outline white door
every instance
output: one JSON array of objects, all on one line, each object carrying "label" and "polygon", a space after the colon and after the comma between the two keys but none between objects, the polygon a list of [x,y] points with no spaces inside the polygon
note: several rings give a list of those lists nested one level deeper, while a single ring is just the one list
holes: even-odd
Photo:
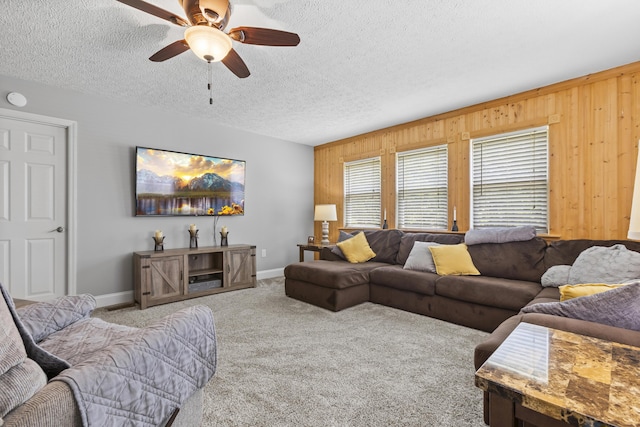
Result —
[{"label": "white door", "polygon": [[67,167],[68,127],[37,121],[18,119],[4,115],[0,113],[0,279],[13,297],[42,301],[69,293],[68,282],[68,232]]}]

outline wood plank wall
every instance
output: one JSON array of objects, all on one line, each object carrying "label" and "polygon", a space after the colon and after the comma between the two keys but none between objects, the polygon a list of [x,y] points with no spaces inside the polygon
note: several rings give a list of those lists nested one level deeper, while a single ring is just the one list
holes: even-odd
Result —
[{"label": "wood plank wall", "polygon": [[[630,212],[640,130],[640,61],[609,70],[530,91],[315,147],[315,204],[332,203],[337,205],[338,222],[330,225],[330,240],[336,241],[339,228],[343,226],[343,163],[381,155],[382,173],[382,210],[386,209],[390,229],[395,226],[395,153],[445,143],[449,144],[449,218],[456,205],[459,231],[468,231],[470,206],[469,139],[549,124],[549,238],[626,239]],[[315,235],[320,236],[322,227],[316,222]]]}]

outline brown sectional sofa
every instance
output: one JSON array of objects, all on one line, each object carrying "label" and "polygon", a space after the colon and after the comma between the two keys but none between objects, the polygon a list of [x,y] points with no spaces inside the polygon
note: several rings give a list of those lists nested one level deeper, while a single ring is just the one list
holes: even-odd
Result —
[{"label": "brown sectional sofa", "polygon": [[[365,231],[368,242],[375,253],[383,255],[363,264],[351,264],[343,260],[326,248],[321,253],[321,261],[291,264],[285,268],[285,291],[288,296],[332,310],[337,311],[368,301],[417,313],[489,332],[489,337],[475,348],[474,359],[475,369],[480,367],[521,321],[640,347],[640,332],[574,319],[551,315],[534,313],[520,314],[520,310],[525,306],[538,303],[559,301],[559,290],[554,287],[541,287],[541,278],[545,271],[554,265],[571,265],[582,251],[593,246],[611,246],[621,243],[631,250],[640,252],[640,242],[621,240],[560,240],[549,243],[538,237],[528,241],[495,244],[489,243],[467,246],[473,262],[481,276],[439,276],[433,273],[405,270],[403,266],[415,241],[433,241],[444,244],[457,244],[464,240],[464,236],[453,234],[406,233],[397,230]],[[488,395],[485,393],[485,422],[489,423],[488,414]]]},{"label": "brown sectional sofa", "polygon": [[285,291],[288,296],[328,309],[337,311],[368,301],[401,309],[490,332],[507,319],[515,315],[543,290],[540,279],[545,270],[544,257],[547,244],[543,239],[537,238],[527,241],[496,244],[489,243],[469,246],[468,250],[481,276],[440,276],[434,273],[402,269],[416,241],[434,242],[442,244],[456,244],[464,241],[464,236],[457,234],[407,233],[397,230],[364,231],[368,241],[376,257],[366,263],[354,264],[347,262],[332,252],[330,248],[324,248],[318,261],[291,264],[285,268]]}]

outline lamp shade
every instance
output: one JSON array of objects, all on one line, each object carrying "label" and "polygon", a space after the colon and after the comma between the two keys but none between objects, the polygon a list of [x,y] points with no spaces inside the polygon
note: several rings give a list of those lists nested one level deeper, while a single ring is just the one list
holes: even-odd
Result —
[{"label": "lamp shade", "polygon": [[321,204],[315,206],[314,221],[337,221],[337,213],[335,204]]},{"label": "lamp shade", "polygon": [[185,30],[185,38],[191,50],[200,58],[208,62],[216,62],[220,61],[226,57],[232,47],[232,41],[225,33],[213,27],[205,25],[198,25],[190,27]]},{"label": "lamp shade", "polygon": [[640,151],[638,157],[636,168],[635,176],[634,189],[633,194],[629,228],[628,233],[628,239],[636,240],[640,240]]}]

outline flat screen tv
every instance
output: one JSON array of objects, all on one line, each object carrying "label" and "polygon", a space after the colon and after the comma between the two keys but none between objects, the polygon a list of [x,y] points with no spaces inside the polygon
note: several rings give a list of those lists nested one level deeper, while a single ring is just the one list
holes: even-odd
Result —
[{"label": "flat screen tv", "polygon": [[136,150],[136,182],[135,186],[136,206],[136,216],[157,216],[244,215],[245,195],[245,161],[142,147],[138,146]]}]

